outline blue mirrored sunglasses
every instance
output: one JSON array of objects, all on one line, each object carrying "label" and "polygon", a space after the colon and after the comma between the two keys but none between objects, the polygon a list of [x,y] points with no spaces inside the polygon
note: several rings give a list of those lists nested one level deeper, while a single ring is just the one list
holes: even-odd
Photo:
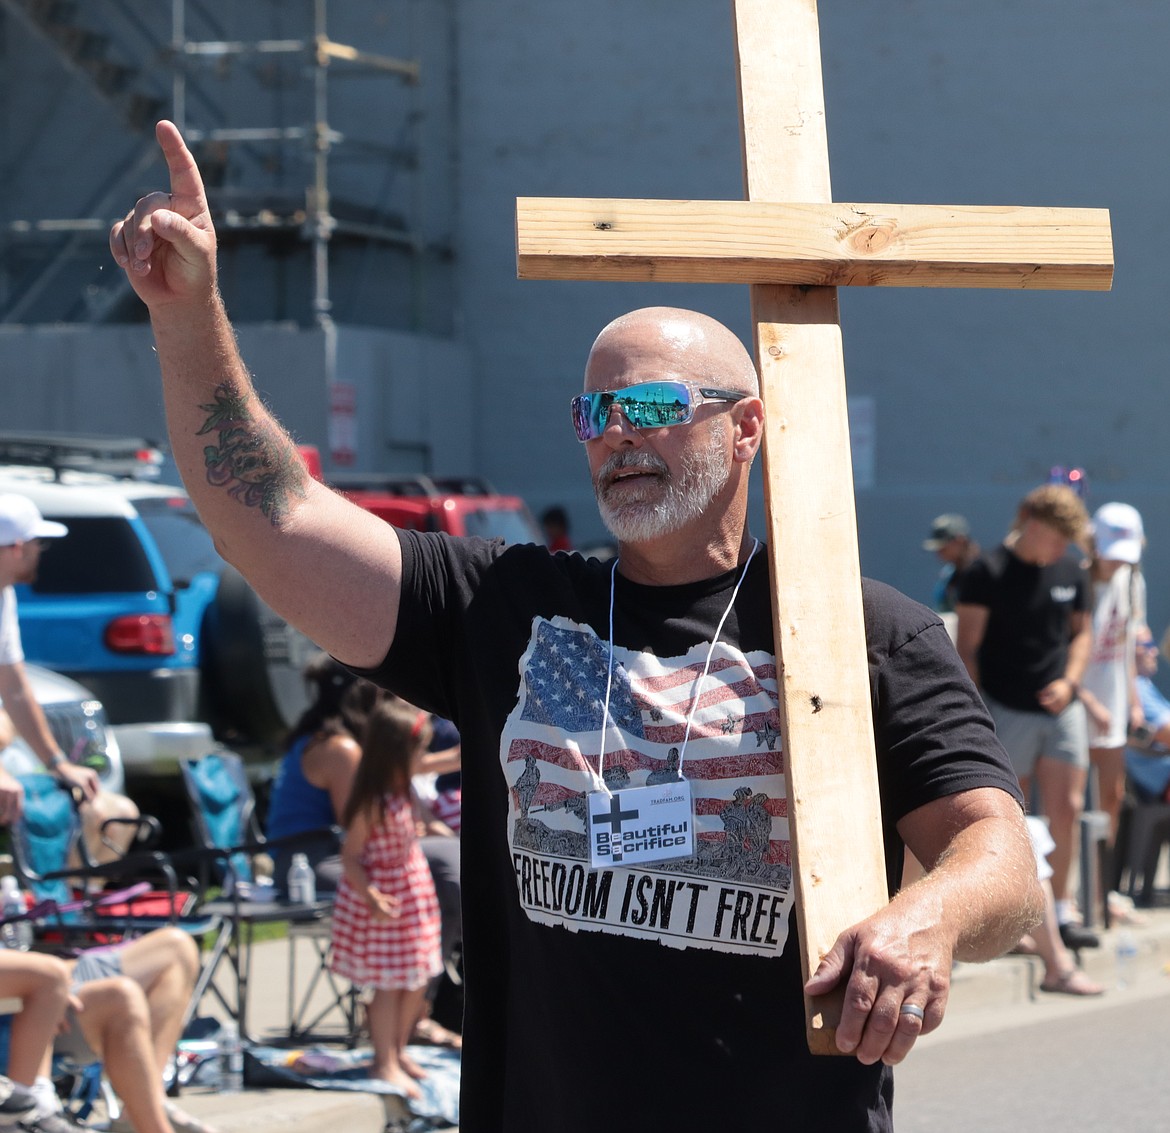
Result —
[{"label": "blue mirrored sunglasses", "polygon": [[617,404],[626,420],[635,428],[663,428],[690,422],[693,418],[696,405],[704,401],[737,402],[752,395],[748,393],[701,386],[694,382],[666,380],[639,383],[618,390],[583,393],[573,398],[571,405],[574,426],[578,439],[583,442],[600,437],[606,428],[611,407]]}]

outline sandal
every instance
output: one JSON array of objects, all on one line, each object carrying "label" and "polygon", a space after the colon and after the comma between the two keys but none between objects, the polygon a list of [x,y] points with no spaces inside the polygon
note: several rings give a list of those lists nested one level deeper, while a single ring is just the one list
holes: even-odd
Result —
[{"label": "sandal", "polygon": [[1114,891],[1109,893],[1107,897],[1107,904],[1110,920],[1113,924],[1138,927],[1148,924],[1149,918],[1136,910],[1132,899]]},{"label": "sandal", "polygon": [[428,1017],[419,1020],[416,1025],[410,1041],[417,1044],[444,1047],[456,1050],[461,1050],[462,1044],[462,1036],[437,1023],[434,1019]]},{"label": "sandal", "polygon": [[1039,985],[1042,992],[1053,993],[1082,997],[1098,996],[1104,993],[1105,988],[1091,981],[1084,972],[1077,968],[1073,968],[1061,974],[1053,981],[1046,980]]}]

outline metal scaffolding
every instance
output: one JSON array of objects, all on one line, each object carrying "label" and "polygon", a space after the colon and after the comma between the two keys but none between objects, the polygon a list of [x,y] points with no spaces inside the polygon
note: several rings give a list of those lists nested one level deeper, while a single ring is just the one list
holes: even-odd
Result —
[{"label": "metal scaffolding", "polygon": [[[330,323],[332,304],[329,287],[329,242],[338,229],[370,239],[413,246],[414,241],[395,226],[341,220],[332,213],[329,186],[329,157],[334,146],[344,143],[345,137],[328,126],[328,75],[331,64],[356,64],[417,84],[421,73],[418,62],[377,55],[329,40],[326,28],[327,0],[313,0],[313,34],[311,39],[264,40],[248,42],[189,40],[186,35],[186,0],[172,0],[174,66],[172,95],[174,120],[190,142],[292,141],[312,145],[314,178],[306,194],[305,229],[313,245],[313,314],[321,326]],[[203,130],[185,129],[187,94],[187,60],[215,61],[233,57],[301,54],[312,59],[314,116],[311,126]]]},{"label": "metal scaffolding", "polygon": [[[310,244],[312,269],[311,317],[321,326],[331,330],[330,241],[339,234],[404,249],[417,257],[424,251],[422,238],[400,219],[333,197],[330,186],[330,157],[347,139],[329,123],[329,75],[336,66],[417,84],[421,75],[419,62],[375,54],[330,39],[327,30],[327,0],[311,0],[311,33],[299,38],[240,40],[192,38],[189,34],[188,6],[199,0],[172,0],[170,41],[156,46],[170,73],[171,116],[192,146],[248,147],[272,143],[304,147],[311,152],[311,170],[298,201],[261,202],[262,193],[240,201],[219,199],[210,185],[209,194],[221,233],[277,237],[294,232]],[[165,107],[166,96],[149,86],[146,76],[119,61],[110,36],[83,26],[86,8],[42,0],[0,0],[0,6],[51,47],[61,63],[116,109],[130,133],[145,133]],[[306,60],[311,77],[311,120],[295,125],[199,128],[188,123],[190,101],[194,93],[209,107],[215,103],[214,88],[199,75],[210,65],[225,66],[233,60],[263,60],[281,56]],[[144,140],[140,156],[91,194],[85,217],[18,219],[6,225],[6,241],[37,240],[55,248],[7,310],[0,310],[0,322],[22,322],[81,243],[105,239],[110,210],[125,201],[125,192],[157,153],[151,140]],[[125,291],[114,291],[89,305],[89,321],[102,321]],[[133,15],[133,5],[120,5],[119,16],[136,19],[135,31],[145,37],[158,35]]]}]

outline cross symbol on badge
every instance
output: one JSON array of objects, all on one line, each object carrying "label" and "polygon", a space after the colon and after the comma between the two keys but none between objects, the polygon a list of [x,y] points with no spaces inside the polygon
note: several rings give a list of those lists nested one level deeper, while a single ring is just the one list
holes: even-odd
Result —
[{"label": "cross symbol on badge", "polygon": [[610,810],[608,814],[591,815],[594,826],[606,823],[610,824],[612,833],[619,833],[623,820],[630,819],[635,819],[639,817],[640,811],[636,810],[622,810],[620,803],[620,794],[615,793],[611,798]]}]

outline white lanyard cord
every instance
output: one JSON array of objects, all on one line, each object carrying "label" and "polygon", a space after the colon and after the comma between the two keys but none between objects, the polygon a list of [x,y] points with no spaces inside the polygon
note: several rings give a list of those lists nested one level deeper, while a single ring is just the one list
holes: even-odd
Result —
[{"label": "white lanyard cord", "polygon": [[753,546],[734,589],[730,600],[716,628],[706,659],[703,671],[697,680],[694,689],[692,705],[687,718],[686,728],[679,756],[678,772],[681,778],[684,759],[694,716],[698,705],[700,688],[708,673],[715,648],[726,620],[731,611],[750,564],[760,544],[758,539],[754,539]]},{"label": "white lanyard cord", "polygon": [[617,565],[619,560],[615,558],[611,571],[611,578],[608,629],[609,648],[607,681],[604,705],[596,779],[600,789],[611,795],[603,776],[606,735],[608,725],[614,658],[614,613]]},{"label": "white lanyard cord", "polygon": [[[729,602],[715,630],[702,673],[697,678],[680,753],[678,771],[681,778],[683,762],[695,712],[698,704],[698,693],[709,671],[713,653],[726,620],[732,609],[751,562],[760,546],[759,540],[754,538],[752,548],[736,583]],[[606,734],[608,726],[614,659],[614,618],[617,560],[615,559],[611,572],[608,634],[609,646],[607,681],[602,723],[596,780],[600,789],[612,795],[603,777]]]}]

